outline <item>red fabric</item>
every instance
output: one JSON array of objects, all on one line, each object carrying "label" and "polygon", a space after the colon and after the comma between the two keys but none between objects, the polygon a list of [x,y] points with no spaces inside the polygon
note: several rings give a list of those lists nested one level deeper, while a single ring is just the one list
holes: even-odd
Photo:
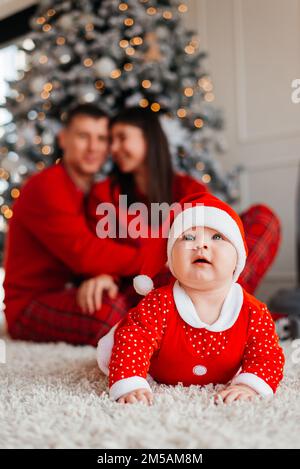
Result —
[{"label": "red fabric", "polygon": [[76,289],[70,288],[59,292],[44,294],[33,300],[22,312],[14,323],[10,326],[10,334],[14,339],[41,342],[53,342],[62,341],[77,345],[89,345],[96,346],[100,338],[104,335],[119,321],[125,316],[132,305],[130,301],[130,297],[126,294],[119,293],[115,299],[110,299],[108,295],[104,293],[101,308],[92,315],[83,314],[76,300]]},{"label": "red fabric", "polygon": [[[100,218],[100,217],[96,215],[96,209],[99,203],[108,202],[113,203],[117,210],[117,215],[119,211],[119,205],[120,187],[113,185],[109,177],[93,186],[88,203],[88,212],[92,227],[95,231],[95,227]],[[198,192],[209,192],[207,186],[186,174],[177,173],[174,177],[173,186],[173,202],[178,201],[184,197]],[[147,202],[139,196],[138,200],[142,202]]]},{"label": "red fabric", "polygon": [[[109,383],[110,387],[117,381],[135,376],[146,378],[148,372],[157,382],[174,385],[181,381],[186,386],[193,384],[199,385],[225,383],[232,379],[241,367],[241,373],[252,373],[263,380],[275,391],[283,376],[284,356],[276,335],[273,321],[265,305],[243,290],[244,302],[238,317],[233,326],[224,331],[212,332],[204,328],[193,328],[182,319],[176,308],[171,284],[153,291],[139,303],[117,327],[109,368]],[[193,374],[193,368],[200,365],[205,367],[207,372],[201,376]]]},{"label": "red fabric", "polygon": [[280,221],[276,214],[266,205],[258,204],[250,207],[247,211],[243,212],[240,216],[244,225],[245,235],[248,248],[248,255],[245,267],[237,282],[250,293],[254,293],[258,285],[268,269],[269,269],[275,258],[279,248],[281,240],[281,226]]},{"label": "red fabric", "polygon": [[66,283],[71,282],[78,276],[92,277],[104,273],[114,275],[133,275],[139,272],[141,261],[139,252],[135,247],[122,245],[110,239],[98,239],[95,234],[91,232],[86,220],[84,210],[84,195],[73,183],[62,164],[58,164],[47,169],[31,178],[22,189],[21,194],[14,206],[14,214],[10,222],[5,257],[5,279],[4,283],[6,308],[5,312],[9,329],[17,317],[32,300],[45,293],[63,290]]},{"label": "red fabric", "polygon": [[[103,181],[94,185],[89,198],[87,206],[87,211],[91,229],[95,232],[98,228],[99,231],[107,230],[107,227],[102,225],[103,220],[107,219],[107,214],[101,215],[96,215],[97,206],[101,203],[112,203],[116,210],[117,221],[116,228],[116,233],[119,240],[124,244],[137,246],[141,246],[141,239],[131,236],[130,229],[135,227],[136,222],[132,225],[133,220],[136,219],[137,214],[130,214],[127,206],[125,210],[119,203],[120,189],[117,185],[113,184],[109,177]],[[173,201],[177,202],[185,196],[197,192],[208,192],[207,186],[197,181],[188,175],[179,173],[174,175],[173,188]],[[140,216],[141,226],[136,227],[139,232],[145,232],[144,239],[148,236],[148,218],[144,219]],[[147,205],[147,199],[141,193],[137,192],[137,201]],[[144,262],[144,254],[143,259]]]}]

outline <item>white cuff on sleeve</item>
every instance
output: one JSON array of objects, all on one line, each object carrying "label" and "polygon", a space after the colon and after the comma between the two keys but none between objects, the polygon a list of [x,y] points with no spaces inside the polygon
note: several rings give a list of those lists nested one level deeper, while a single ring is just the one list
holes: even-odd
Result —
[{"label": "white cuff on sleeve", "polygon": [[252,373],[242,373],[233,378],[233,379],[230,384],[243,384],[247,385],[253,389],[262,396],[265,397],[272,396],[274,393],[272,389],[263,379]]},{"label": "white cuff on sleeve", "polygon": [[114,334],[120,322],[120,320],[109,332],[100,339],[98,343],[96,355],[98,364],[100,369],[104,374],[108,376],[109,372],[109,366],[111,358],[113,346],[114,346]]},{"label": "white cuff on sleeve", "polygon": [[146,379],[143,378],[138,376],[133,376],[133,377],[122,379],[115,382],[111,387],[109,392],[111,400],[116,400],[120,398],[122,395],[140,388],[144,388],[151,392],[151,389]]}]

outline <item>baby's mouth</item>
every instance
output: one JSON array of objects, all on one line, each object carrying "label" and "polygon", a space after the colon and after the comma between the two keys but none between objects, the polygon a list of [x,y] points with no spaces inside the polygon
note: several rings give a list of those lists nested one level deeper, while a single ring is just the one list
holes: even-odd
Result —
[{"label": "baby's mouth", "polygon": [[200,257],[196,258],[193,262],[193,264],[211,264],[211,262],[209,262],[206,258]]}]

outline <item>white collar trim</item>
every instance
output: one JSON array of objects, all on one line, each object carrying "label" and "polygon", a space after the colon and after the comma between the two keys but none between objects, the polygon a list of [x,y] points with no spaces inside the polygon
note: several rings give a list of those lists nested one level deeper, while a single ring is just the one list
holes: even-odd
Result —
[{"label": "white collar trim", "polygon": [[205,323],[199,318],[194,305],[191,299],[186,292],[180,285],[178,281],[176,281],[173,287],[173,296],[179,314],[184,321],[194,328],[204,328],[213,332],[219,332],[224,331],[233,326],[239,315],[243,304],[243,288],[237,283],[233,283],[226,297],[222,307],[220,315],[216,322],[210,325]]}]

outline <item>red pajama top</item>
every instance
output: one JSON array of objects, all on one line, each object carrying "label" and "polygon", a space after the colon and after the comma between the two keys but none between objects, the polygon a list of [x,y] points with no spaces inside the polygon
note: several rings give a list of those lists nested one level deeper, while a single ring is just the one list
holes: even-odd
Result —
[{"label": "red pajama top", "polygon": [[[95,184],[91,191],[89,202],[91,216],[95,214],[97,205],[101,202],[113,202],[116,207],[118,204],[118,198],[121,193],[120,191],[120,187],[112,182],[111,178],[108,177],[104,180]],[[208,186],[203,183],[184,173],[175,173],[174,177],[172,190],[173,194],[173,200],[178,201],[187,195],[199,192],[208,192]],[[141,199],[141,201],[146,201],[142,194],[137,194],[137,199]]]},{"label": "red pajama top", "polygon": [[96,233],[90,230],[84,212],[84,193],[77,188],[67,173],[62,163],[51,167],[31,177],[22,189],[20,196],[14,205],[14,213],[9,225],[5,256],[5,313],[9,328],[25,307],[36,297],[44,293],[63,289],[66,284],[73,281],[76,276],[92,277],[104,273],[116,276],[125,275],[134,275],[139,272],[141,261],[140,251],[131,246],[121,245],[110,239],[98,239]]},{"label": "red pajama top", "polygon": [[233,284],[224,302],[220,316],[214,324],[208,325],[202,322],[196,312],[193,303],[178,282],[152,291],[134,308],[129,312],[128,316],[99,341],[97,356],[100,368],[107,373],[109,368],[110,396],[117,400],[121,395],[138,388],[150,388],[146,378],[148,372],[157,382],[173,385],[181,382],[185,387],[192,384],[201,385],[223,383],[245,383],[264,396],[273,395],[283,376],[284,356],[275,331],[274,324],[266,305],[248,293],[237,283]]},{"label": "red pajama top", "polygon": [[[108,178],[94,185],[91,192],[88,203],[88,211],[90,224],[92,229],[95,230],[97,223],[102,217],[102,216],[96,214],[98,204],[103,203],[112,203],[116,209],[116,213],[118,218],[118,222],[125,227],[130,224],[130,220],[137,215],[129,215],[127,210],[124,214],[121,206],[119,204],[120,188],[117,184],[113,184],[111,179]],[[172,191],[173,199],[174,202],[181,200],[184,196],[198,192],[208,192],[208,187],[204,184],[188,175],[183,173],[176,173],[174,176]],[[147,199],[142,194],[137,192],[137,201],[147,203]],[[135,243],[137,239],[131,240],[130,235],[120,239],[126,243]],[[124,233],[128,231],[124,228]]]}]

